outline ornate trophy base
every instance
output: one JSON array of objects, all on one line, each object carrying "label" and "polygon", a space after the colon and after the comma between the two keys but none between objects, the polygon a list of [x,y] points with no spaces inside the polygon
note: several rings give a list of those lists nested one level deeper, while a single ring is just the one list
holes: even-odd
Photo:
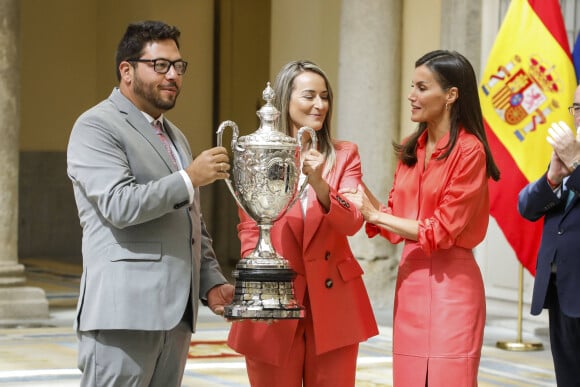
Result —
[{"label": "ornate trophy base", "polygon": [[231,320],[242,319],[261,319],[265,320],[288,319],[299,319],[304,317],[304,308],[295,301],[292,281],[297,274],[287,265],[265,265],[261,264],[253,265],[243,261],[251,261],[243,258],[237,265],[233,275],[235,279],[235,295],[232,303],[224,308],[224,317]]}]

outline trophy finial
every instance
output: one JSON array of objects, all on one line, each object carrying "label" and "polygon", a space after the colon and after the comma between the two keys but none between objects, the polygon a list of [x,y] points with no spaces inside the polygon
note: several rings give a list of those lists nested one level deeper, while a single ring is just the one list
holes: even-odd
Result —
[{"label": "trophy finial", "polygon": [[264,100],[265,100],[267,104],[271,104],[271,102],[274,98],[275,97],[275,93],[271,86],[270,82],[267,82],[267,85],[263,92],[262,96]]},{"label": "trophy finial", "polygon": [[257,114],[260,118],[261,122],[260,126],[259,131],[278,131],[277,124],[277,120],[279,116],[279,112],[276,108],[272,103],[275,97],[275,93],[269,81],[266,87],[263,91],[262,97],[266,102],[257,112]]}]

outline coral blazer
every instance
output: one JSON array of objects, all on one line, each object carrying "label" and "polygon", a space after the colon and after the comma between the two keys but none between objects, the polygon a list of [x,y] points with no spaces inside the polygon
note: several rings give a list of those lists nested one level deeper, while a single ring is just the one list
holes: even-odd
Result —
[{"label": "coral blazer", "polygon": [[[305,313],[311,313],[314,329],[316,353],[321,354],[342,347],[358,343],[378,334],[377,325],[362,277],[363,271],[350,249],[347,238],[362,228],[363,220],[361,213],[337,192],[340,188],[355,187],[361,183],[362,175],[358,150],[355,144],[347,142],[335,142],[336,165],[326,178],[330,188],[331,205],[328,213],[319,203],[313,190],[308,186],[308,201],[305,219],[299,201],[289,209],[286,214],[275,223],[271,231],[272,243],[276,251],[288,260],[297,274],[294,284],[297,300],[303,305],[307,294],[310,307]],[[286,362],[298,325],[298,320],[283,320],[270,324],[245,320],[233,323],[228,340],[229,347],[253,359],[280,366]],[[250,253],[256,246],[258,239],[258,229],[255,222],[240,210],[240,223],[238,227],[242,258]]]}]

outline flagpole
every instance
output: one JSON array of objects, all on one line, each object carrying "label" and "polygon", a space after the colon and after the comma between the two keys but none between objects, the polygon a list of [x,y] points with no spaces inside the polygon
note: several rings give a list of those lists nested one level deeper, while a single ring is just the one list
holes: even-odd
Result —
[{"label": "flagpole", "polygon": [[519,269],[519,278],[518,301],[517,333],[517,337],[516,341],[499,341],[495,344],[498,348],[510,351],[524,351],[543,350],[543,344],[540,342],[524,342],[522,338],[522,324],[523,320],[522,316],[523,308],[523,266],[520,262]]}]

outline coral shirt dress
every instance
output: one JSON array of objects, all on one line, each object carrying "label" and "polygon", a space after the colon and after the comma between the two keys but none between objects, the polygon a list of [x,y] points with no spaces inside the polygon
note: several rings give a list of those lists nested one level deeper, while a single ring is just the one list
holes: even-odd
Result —
[{"label": "coral shirt dress", "polygon": [[455,147],[446,158],[438,160],[449,140],[449,134],[440,139],[425,168],[427,131],[423,133],[417,144],[417,163],[410,167],[399,162],[387,206],[383,206],[382,211],[403,218],[419,220],[418,241],[406,240],[374,225],[367,224],[367,234],[371,237],[379,233],[393,243],[405,242],[399,266],[395,297],[393,331],[393,374],[395,387],[423,387],[427,379],[429,387],[448,387],[477,386],[477,375],[480,358],[485,320],[485,298],[483,282],[479,268],[471,250],[482,241],[487,231],[489,215],[489,199],[486,170],[486,156],[482,143],[474,136],[461,129]]}]

